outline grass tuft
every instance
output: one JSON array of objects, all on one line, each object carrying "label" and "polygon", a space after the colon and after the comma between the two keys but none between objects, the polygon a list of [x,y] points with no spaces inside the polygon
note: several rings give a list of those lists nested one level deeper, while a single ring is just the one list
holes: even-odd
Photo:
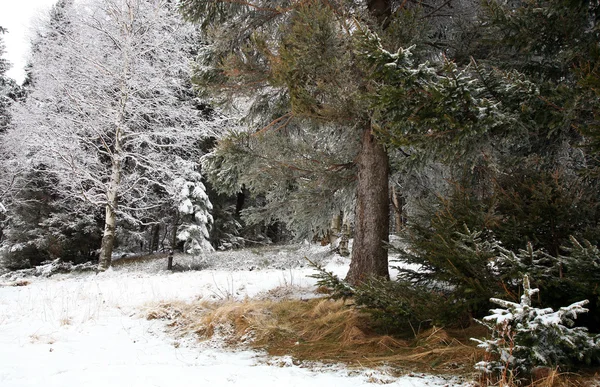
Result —
[{"label": "grass tuft", "polygon": [[472,365],[482,357],[481,351],[472,345],[467,345],[468,339],[463,340],[453,337],[451,333],[439,328],[434,328],[419,335],[412,341],[403,340],[375,332],[371,327],[370,317],[342,300],[312,299],[307,301],[299,300],[257,300],[209,302],[203,301],[187,304],[178,302],[160,304],[148,310],[146,314],[147,319],[168,319],[168,325],[174,333],[182,335],[192,333],[205,340],[217,335],[229,345],[242,345],[265,350],[271,355],[290,355],[300,361],[341,362],[352,365],[370,366],[385,365],[391,366],[402,372],[409,370],[413,372],[439,372],[457,374],[472,374]]},{"label": "grass tuft", "polygon": [[[438,327],[434,327],[416,334],[413,340],[404,340],[378,333],[372,329],[372,322],[369,316],[342,300],[317,299],[303,300],[252,300],[248,299],[241,302],[226,300],[215,302],[199,301],[191,303],[177,302],[166,302],[150,307],[145,314],[148,319],[166,320],[169,328],[175,335],[183,336],[192,333],[202,340],[217,338],[229,346],[243,346],[264,350],[271,355],[277,356],[290,355],[297,361],[339,362],[354,366],[368,367],[387,366],[387,370],[395,370],[398,375],[408,373],[427,373],[464,376],[474,380],[480,377],[474,370],[474,364],[484,358],[485,352],[474,345],[469,337],[482,337],[487,331],[478,324],[464,329],[449,330]],[[528,387],[561,387],[600,386],[596,375],[560,374],[557,370],[547,369],[529,383]],[[522,387],[527,385],[511,379],[494,380],[482,378],[477,385],[481,386]]]}]

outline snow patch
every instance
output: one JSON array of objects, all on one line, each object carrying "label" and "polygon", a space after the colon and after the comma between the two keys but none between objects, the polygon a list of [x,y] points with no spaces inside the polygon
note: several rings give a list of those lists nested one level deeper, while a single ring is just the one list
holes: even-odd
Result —
[{"label": "snow patch", "polygon": [[[85,387],[126,386],[172,386],[175,379],[178,385],[258,386],[265,387],[286,385],[300,387],[322,385],[345,387],[368,386],[382,382],[394,386],[418,387],[448,385],[448,380],[430,376],[393,377],[383,371],[349,369],[343,366],[329,366],[296,362],[288,357],[272,358],[263,353],[249,350],[234,351],[223,348],[218,341],[200,343],[189,338],[174,339],[165,333],[165,321],[140,319],[145,307],[164,301],[189,301],[201,298],[230,297],[241,299],[272,293],[275,297],[307,293],[307,289],[314,289],[315,279],[306,276],[315,271],[302,263],[303,255],[327,263],[327,269],[343,276],[348,268],[348,260],[330,256],[326,247],[299,245],[283,247],[273,247],[249,251],[214,253],[210,259],[212,267],[203,271],[170,272],[156,267],[154,262],[132,266],[115,267],[103,273],[60,274],[49,278],[32,277],[29,286],[0,288],[0,385],[4,387],[36,386]],[[229,270],[234,265],[238,270]]]}]

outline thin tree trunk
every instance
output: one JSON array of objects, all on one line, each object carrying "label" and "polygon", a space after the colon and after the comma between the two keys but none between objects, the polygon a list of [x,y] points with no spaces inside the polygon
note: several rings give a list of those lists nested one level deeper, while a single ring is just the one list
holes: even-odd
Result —
[{"label": "thin tree trunk", "polygon": [[125,49],[125,54],[120,82],[117,116],[115,122],[115,129],[114,148],[106,150],[111,153],[111,176],[107,191],[107,200],[105,222],[105,228],[101,244],[98,270],[103,271],[107,270],[111,264],[116,231],[116,216],[118,204],[118,193],[121,180],[123,151],[123,132],[125,128],[127,104],[129,97],[129,92],[128,81],[130,70],[130,52]]},{"label": "thin tree trunk", "polygon": [[330,236],[330,248],[334,249],[337,247],[340,237],[341,233],[341,229],[342,219],[341,213],[336,213],[332,218],[332,219],[329,232]]},{"label": "thin tree trunk", "polygon": [[404,202],[403,197],[399,197],[398,193],[395,187],[396,186],[392,186],[391,193],[391,198],[394,212],[395,228],[394,230],[396,235],[399,235],[401,230],[403,226],[403,204]]},{"label": "thin tree trunk", "polygon": [[101,244],[101,248],[100,252],[98,270],[103,271],[107,270],[111,264],[115,238],[116,228],[116,211],[118,203],[117,194],[120,180],[121,168],[119,155],[113,155],[113,161],[111,179],[107,195],[107,199],[104,232]]},{"label": "thin tree trunk", "polygon": [[241,189],[238,193],[236,197],[236,205],[235,214],[238,218],[241,214],[241,210],[243,209],[246,197],[246,189],[243,185]]},{"label": "thin tree trunk", "polygon": [[153,224],[151,227],[150,238],[149,249],[149,253],[153,253],[157,251],[158,251],[160,240],[160,224]]},{"label": "thin tree trunk", "polygon": [[177,247],[178,240],[177,237],[178,233],[177,232],[179,221],[179,213],[178,211],[174,211],[173,219],[172,224],[171,245],[171,250],[175,251]]},{"label": "thin tree trunk", "polygon": [[340,241],[339,242],[338,251],[341,256],[346,257],[350,255],[349,247],[350,229],[347,218],[347,216],[344,212]]},{"label": "thin tree trunk", "polygon": [[387,153],[384,147],[378,143],[369,127],[363,134],[361,147],[358,159],[358,177],[354,240],[350,267],[346,280],[352,284],[358,284],[373,276],[389,279],[388,260],[387,251],[384,245],[388,241],[389,225],[389,217],[388,180],[389,170]]}]

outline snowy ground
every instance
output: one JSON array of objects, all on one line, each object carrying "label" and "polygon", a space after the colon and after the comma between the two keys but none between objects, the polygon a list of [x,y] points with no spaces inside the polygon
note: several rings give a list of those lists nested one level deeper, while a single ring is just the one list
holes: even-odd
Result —
[{"label": "snowy ground", "polygon": [[[191,260],[176,256],[179,272],[165,272],[166,260],[119,267],[97,275],[92,273],[58,275],[48,278],[33,277],[27,286],[0,286],[0,387],[35,386],[85,387],[94,386],[258,386],[262,387],[369,386],[379,383],[410,387],[456,385],[450,381],[428,376],[409,376],[394,378],[382,371],[347,369],[341,366],[308,367],[294,364],[289,358],[270,358],[262,353],[248,350],[234,351],[222,348],[216,342],[200,343],[193,339],[177,340],[164,333],[164,323],[159,320],[146,321],[143,311],[161,301],[183,300],[187,301],[200,298],[253,297],[275,287],[294,289],[301,296],[309,296],[315,280],[307,277],[313,270],[305,265],[304,256],[327,263],[327,268],[343,276],[347,268],[347,260],[333,256],[319,246],[297,245],[285,247],[217,253],[202,260]],[[205,268],[199,271],[182,271],[189,266]]]}]

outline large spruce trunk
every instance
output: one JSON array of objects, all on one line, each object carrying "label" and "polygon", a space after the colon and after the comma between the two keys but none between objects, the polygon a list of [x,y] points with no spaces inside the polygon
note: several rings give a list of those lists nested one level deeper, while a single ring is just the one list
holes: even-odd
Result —
[{"label": "large spruce trunk", "polygon": [[387,250],[384,244],[388,241],[389,225],[389,216],[388,182],[389,168],[387,152],[383,146],[377,142],[369,127],[363,133],[361,148],[358,158],[358,174],[354,240],[350,267],[346,280],[352,284],[358,284],[373,276],[389,279],[388,260]]},{"label": "large spruce trunk", "polygon": [[[355,231],[350,268],[346,280],[352,284],[358,284],[371,277],[389,278],[388,258],[386,246],[389,236],[389,168],[387,151],[374,137],[369,124],[363,132],[358,162],[357,194],[355,216]],[[367,0],[367,6],[369,11],[384,29],[391,15],[391,0]]]}]

